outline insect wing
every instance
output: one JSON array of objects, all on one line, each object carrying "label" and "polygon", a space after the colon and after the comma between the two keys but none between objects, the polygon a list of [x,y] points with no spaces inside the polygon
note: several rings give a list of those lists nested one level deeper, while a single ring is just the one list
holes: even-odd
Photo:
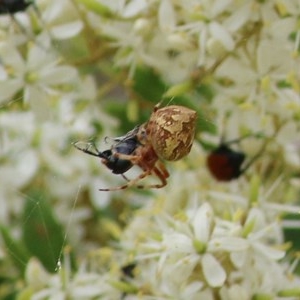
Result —
[{"label": "insect wing", "polygon": [[139,131],[140,125],[139,125],[135,127],[130,131],[123,136],[119,137],[113,138],[113,141],[123,143],[121,142],[125,142],[125,141],[134,139],[137,140],[137,135]]}]

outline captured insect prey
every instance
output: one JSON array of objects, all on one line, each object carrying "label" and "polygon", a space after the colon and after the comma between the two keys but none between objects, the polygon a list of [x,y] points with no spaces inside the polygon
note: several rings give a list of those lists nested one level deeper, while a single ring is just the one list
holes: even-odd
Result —
[{"label": "captured insect prey", "polygon": [[18,12],[23,11],[29,6],[35,2],[32,0],[0,0],[0,14],[14,14]]},{"label": "captured insect prey", "polygon": [[[125,136],[118,138],[112,139],[117,142],[109,149],[102,152],[99,151],[94,144],[89,143],[87,148],[81,148],[78,146],[78,142],[72,144],[78,149],[90,155],[100,157],[102,163],[115,174],[122,174],[129,170],[133,165],[130,160],[125,160],[118,157],[117,153],[122,154],[128,155],[132,154],[139,144],[137,140],[137,133],[139,129],[139,125],[132,130],[133,131],[128,132]],[[89,149],[93,146],[94,152]]]},{"label": "captured insect prey", "polygon": [[[238,143],[242,140],[252,136],[246,136],[239,139],[228,142],[223,142],[214,150],[208,155],[207,160],[207,166],[210,172],[214,178],[220,181],[230,181],[239,178],[256,160],[261,154],[264,148],[264,147],[253,157],[247,162],[249,163],[244,164],[246,157],[245,153],[231,149],[229,146],[231,144]],[[254,135],[251,137],[259,137],[259,135]]]},{"label": "captured insect prey", "polygon": [[[103,188],[98,190],[103,191],[112,191],[125,189],[131,186],[134,186],[140,189],[151,188],[161,188],[166,185],[169,174],[162,160],[175,161],[185,157],[190,151],[194,140],[196,124],[197,112],[182,106],[177,106],[173,105],[162,108],[155,106],[148,122],[136,127],[124,136],[113,139],[114,143],[111,148],[102,152],[98,151],[95,146],[90,144],[88,148],[82,148],[78,146],[78,142],[73,144],[76,148],[90,155],[96,156],[101,158],[101,162],[115,174],[120,174],[128,182],[121,186],[110,188]],[[135,165],[138,166],[142,171],[140,175],[134,179],[130,180],[123,174]],[[160,182],[156,184],[140,185],[139,181],[150,175],[158,178]],[[94,149],[94,152],[90,150],[91,145]]]}]

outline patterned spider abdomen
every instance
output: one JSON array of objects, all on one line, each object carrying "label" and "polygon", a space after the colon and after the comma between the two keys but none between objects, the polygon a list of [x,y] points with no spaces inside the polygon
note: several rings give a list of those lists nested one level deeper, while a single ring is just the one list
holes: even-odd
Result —
[{"label": "patterned spider abdomen", "polygon": [[181,106],[172,105],[154,110],[146,126],[147,132],[147,136],[157,155],[164,160],[175,161],[180,159],[187,155],[190,151],[194,140],[196,124],[197,114],[194,110]]}]

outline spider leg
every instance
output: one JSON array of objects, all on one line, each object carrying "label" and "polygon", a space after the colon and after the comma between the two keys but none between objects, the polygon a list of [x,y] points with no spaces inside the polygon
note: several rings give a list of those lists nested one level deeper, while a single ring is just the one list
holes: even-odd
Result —
[{"label": "spider leg", "polygon": [[168,178],[170,175],[164,164],[160,161],[157,161],[157,164],[160,170],[165,178]]},{"label": "spider leg", "polygon": [[120,159],[124,160],[128,160],[133,164],[137,164],[140,160],[140,156],[136,155],[132,155],[128,154],[130,155],[120,153],[116,152],[118,153],[114,153],[115,156]]},{"label": "spider leg", "polygon": [[[136,184],[136,182],[137,182],[151,174],[152,169],[150,169],[143,172],[137,177],[135,179],[129,180],[128,179],[128,183],[124,185],[110,188],[104,188],[98,190],[100,191],[113,191],[122,190],[127,188]],[[124,176],[126,177],[125,174]]]},{"label": "spider leg", "polygon": [[[166,179],[170,176],[164,165],[158,158],[152,148],[151,148],[144,152],[137,152],[133,155],[129,155],[121,153],[114,153],[115,156],[120,159],[129,161],[133,164],[139,166],[143,171],[139,176],[134,179],[130,180],[122,174],[123,178],[128,181],[127,184],[120,186],[109,188],[98,189],[101,191],[115,191],[125,189],[131,186],[135,186],[140,189],[151,188],[160,188],[164,187],[167,183]],[[161,181],[158,184],[140,185],[137,184],[138,182],[149,175],[153,175],[157,177]],[[146,148],[142,148],[143,151]],[[145,159],[145,153],[147,154]]]},{"label": "spider leg", "polygon": [[161,183],[160,184],[142,185],[137,185],[136,187],[140,189],[155,188],[161,188],[167,185],[167,180],[165,180],[169,177],[169,173],[165,167],[162,162],[158,161],[156,167],[155,165],[151,172],[151,173],[160,179]]}]

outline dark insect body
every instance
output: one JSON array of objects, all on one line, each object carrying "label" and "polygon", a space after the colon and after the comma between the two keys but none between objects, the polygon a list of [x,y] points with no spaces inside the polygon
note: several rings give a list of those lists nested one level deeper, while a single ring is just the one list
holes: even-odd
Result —
[{"label": "dark insect body", "polygon": [[15,14],[15,13],[23,11],[35,1],[32,0],[0,0],[0,14]]},{"label": "dark insect body", "polygon": [[245,165],[246,156],[244,152],[240,151],[233,150],[230,146],[232,144],[239,144],[242,140],[250,138],[259,138],[263,136],[259,133],[257,134],[247,135],[237,139],[230,141],[226,142],[222,142],[219,146],[210,153],[207,158],[207,166],[209,170],[213,177],[219,181],[230,181],[238,178],[247,171],[247,170],[261,155],[265,149],[266,144],[263,145],[256,155],[254,155]]},{"label": "dark insect body", "polygon": [[130,278],[134,278],[134,271],[136,268],[136,263],[131,263],[129,264],[128,264],[122,267],[121,270],[124,278],[125,277]]},{"label": "dark insect body", "polygon": [[[117,154],[131,155],[135,150],[138,147],[139,143],[137,140],[136,134],[138,126],[131,131],[123,137],[113,139],[118,142],[110,148],[112,149],[106,150],[102,152],[99,151],[94,144],[89,144],[88,148],[81,148],[75,143],[73,144],[77,149],[82,151],[87,154],[101,158],[101,162],[109,169],[115,174],[122,174],[129,170],[133,165],[130,160],[120,159]],[[91,145],[94,149],[92,152],[90,149]]]},{"label": "dark insect body", "polygon": [[[121,282],[126,283],[131,281],[135,276],[136,267],[137,267],[136,263],[131,263],[126,265],[122,267],[121,268],[121,279],[120,277]],[[130,294],[130,292],[128,291],[124,292],[123,292],[121,296],[121,299],[125,299],[128,294]]]},{"label": "dark insect body", "polygon": [[211,173],[217,180],[222,181],[230,181],[239,177],[244,171],[242,168],[242,165],[245,160],[246,156],[243,152],[239,152],[231,149],[225,144],[221,144],[218,148],[212,151],[207,158],[207,165]]}]

